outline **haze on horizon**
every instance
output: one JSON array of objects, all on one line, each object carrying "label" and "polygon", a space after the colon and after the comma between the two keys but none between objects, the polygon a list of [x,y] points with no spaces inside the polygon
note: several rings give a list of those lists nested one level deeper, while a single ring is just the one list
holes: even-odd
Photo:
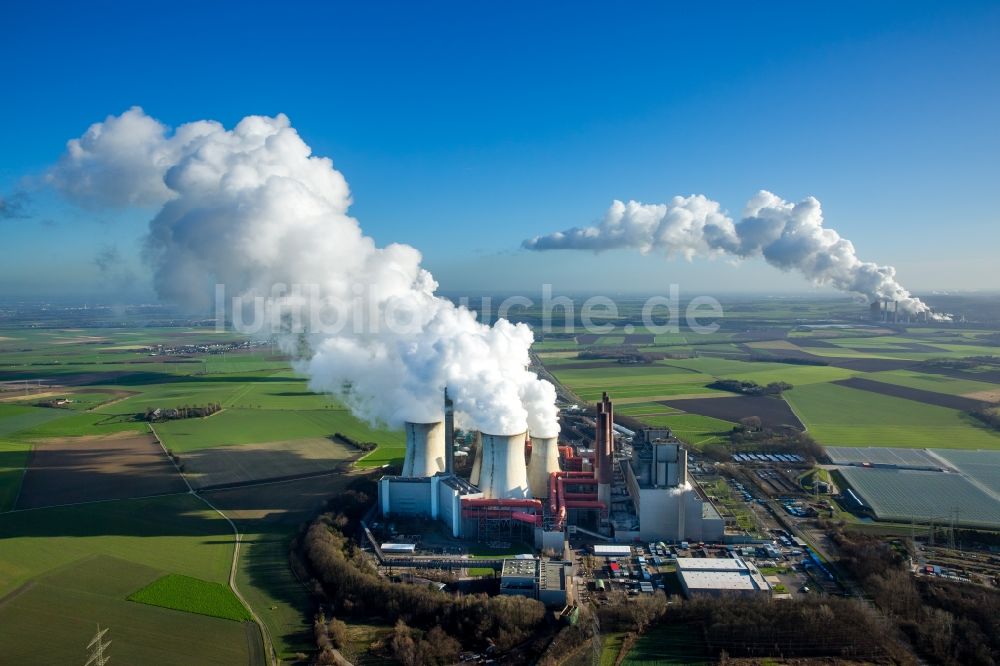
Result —
[{"label": "haze on horizon", "polygon": [[[151,300],[154,289],[141,249],[154,208],[120,210],[72,205],[44,185],[67,142],[95,123],[137,105],[172,128],[200,118],[216,118],[229,127],[245,115],[286,113],[317,156],[329,157],[351,185],[353,214],[381,247],[398,241],[419,249],[444,291],[537,291],[547,282],[559,293],[656,291],[650,285],[677,283],[688,293],[809,293],[809,282],[759,261],[694,258],[670,261],[629,252],[530,253],[519,249],[520,240],[555,230],[596,225],[611,200],[666,201],[676,194],[710,196],[734,219],[752,194],[765,187],[792,202],[813,196],[822,201],[826,224],[854,242],[863,258],[896,267],[898,280],[913,292],[1000,289],[994,254],[1000,235],[994,189],[999,176],[1000,81],[982,74],[1000,66],[1000,9],[990,3],[968,2],[939,7],[891,3],[745,9],[734,3],[724,12],[651,6],[625,13],[593,5],[571,14],[563,8],[515,5],[503,13],[456,4],[417,11],[402,3],[385,10],[327,6],[321,19],[287,11],[266,28],[214,5],[191,27],[180,11],[158,12],[154,31],[140,17],[115,12],[109,3],[86,9],[62,6],[55,20],[45,4],[9,6],[1,12],[10,29],[0,54],[18,64],[8,84],[17,102],[0,108],[0,298],[65,296]],[[170,49],[167,35],[189,33],[185,49]],[[265,37],[274,49],[257,48]]]}]

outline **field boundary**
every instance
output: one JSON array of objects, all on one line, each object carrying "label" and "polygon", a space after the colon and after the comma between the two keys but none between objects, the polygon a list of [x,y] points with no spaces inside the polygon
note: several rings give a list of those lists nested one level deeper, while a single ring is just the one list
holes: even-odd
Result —
[{"label": "field boundary", "polygon": [[16,495],[15,495],[10,507],[6,512],[10,512],[16,510],[24,484],[24,480],[31,463],[35,450],[35,443],[29,440],[28,443],[29,447],[28,454],[25,459],[25,463],[22,469]]},{"label": "field boundary", "polygon": [[152,425],[148,424],[149,429],[162,450],[183,480],[191,495],[195,496],[227,521],[234,533],[234,545],[228,582],[230,588],[236,596],[248,609],[257,627],[266,651],[269,663],[276,666],[278,662],[271,637],[264,623],[252,606],[239,590],[236,584],[240,547],[242,542],[242,536],[234,521],[207,499],[195,491],[173,458],[169,454]]}]

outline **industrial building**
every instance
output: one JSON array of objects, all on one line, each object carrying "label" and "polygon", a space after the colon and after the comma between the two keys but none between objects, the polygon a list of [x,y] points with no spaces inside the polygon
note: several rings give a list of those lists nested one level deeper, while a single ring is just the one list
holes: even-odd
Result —
[{"label": "industrial building", "polygon": [[642,430],[632,442],[632,458],[622,464],[625,480],[638,525],[631,524],[629,532],[642,541],[721,541],[724,533],[724,520],[708,499],[700,495],[688,475],[687,452],[668,428]]},{"label": "industrial building", "polygon": [[[541,549],[562,550],[568,532],[585,533],[602,540],[637,541],[721,540],[724,522],[709,502],[694,490],[688,477],[686,451],[666,428],[635,433],[614,424],[613,404],[606,392],[595,408],[595,418],[580,416],[593,431],[593,446],[561,446],[557,437],[536,437],[529,433],[509,434],[476,433],[476,457],[468,480],[454,474],[455,438],[453,405],[445,390],[444,423],[405,423],[406,451],[402,475],[383,477],[379,483],[379,506],[384,516],[399,515],[424,516],[442,522],[454,537],[480,541],[526,541]],[[631,459],[625,454],[619,440],[631,443]]]},{"label": "industrial building", "polygon": [[508,559],[504,560],[501,572],[500,593],[521,595],[539,600],[547,607],[566,607],[572,580],[570,565],[564,562],[549,561],[533,558],[531,559]]},{"label": "industrial building", "polygon": [[696,596],[724,596],[728,595],[739,596],[771,595],[771,587],[754,564],[737,557],[731,558],[699,558],[685,557],[676,559],[677,572],[684,594],[689,598]]}]

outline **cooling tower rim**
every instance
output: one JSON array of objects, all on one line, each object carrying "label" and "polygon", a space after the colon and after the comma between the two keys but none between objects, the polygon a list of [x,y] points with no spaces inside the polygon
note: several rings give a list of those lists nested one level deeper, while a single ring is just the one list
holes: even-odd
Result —
[{"label": "cooling tower rim", "polygon": [[479,431],[483,437],[504,438],[522,437],[527,434],[527,431],[522,431],[518,433],[506,434],[489,433],[484,431]]},{"label": "cooling tower rim", "polygon": [[404,421],[404,425],[416,425],[421,426],[419,425],[427,426],[440,424],[444,423],[444,419],[437,421]]}]

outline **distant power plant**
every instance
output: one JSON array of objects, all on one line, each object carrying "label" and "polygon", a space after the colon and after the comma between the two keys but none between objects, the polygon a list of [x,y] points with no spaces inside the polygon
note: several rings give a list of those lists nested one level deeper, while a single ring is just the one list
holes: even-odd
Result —
[{"label": "distant power plant", "polygon": [[869,317],[872,322],[895,323],[908,323],[912,321],[922,322],[928,320],[928,312],[926,311],[913,315],[905,311],[899,311],[899,301],[885,299],[880,299],[873,302],[869,305]]},{"label": "distant power plant", "polygon": [[560,445],[559,437],[538,437],[531,434],[463,433],[462,438],[476,449],[469,479],[457,476],[454,465],[456,438],[452,403],[445,390],[444,422],[405,423],[406,451],[401,475],[383,477],[379,483],[379,506],[384,516],[423,516],[443,522],[455,537],[481,541],[528,540],[538,547],[561,550],[568,534],[579,531],[603,540],[717,540],[722,538],[723,521],[712,505],[689,482],[686,451],[667,428],[634,432],[614,423],[614,407],[606,392],[590,414],[577,410],[563,414],[575,433],[593,430],[592,445]]}]

